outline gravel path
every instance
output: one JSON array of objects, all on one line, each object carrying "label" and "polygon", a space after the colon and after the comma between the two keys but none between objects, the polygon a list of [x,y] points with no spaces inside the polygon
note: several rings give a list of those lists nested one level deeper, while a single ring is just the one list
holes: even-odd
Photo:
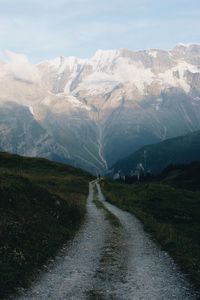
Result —
[{"label": "gravel path", "polygon": [[[32,299],[37,300],[56,299],[83,300],[81,299],[96,300],[162,300],[172,299],[188,300],[197,299],[194,294],[191,287],[184,276],[177,268],[172,259],[154,243],[144,231],[140,222],[132,215],[117,208],[106,201],[98,184],[94,183],[90,183],[88,200],[86,221],[82,228],[73,240],[62,252],[48,268],[45,274],[42,275],[29,291],[24,291],[19,299],[24,300]],[[95,184],[97,188],[99,200],[120,220],[122,226],[118,227],[113,226],[105,219],[105,215],[102,209],[97,209],[93,202],[94,196],[94,188]]]},{"label": "gravel path", "polygon": [[[136,300],[142,299],[147,300],[154,300],[178,299],[182,300],[191,299],[197,299],[195,293],[183,274],[179,270],[167,253],[160,250],[158,246],[151,240],[148,234],[144,232],[142,225],[138,219],[131,214],[120,209],[106,201],[101,191],[99,184],[97,184],[99,194],[99,198],[112,213],[118,217],[122,225],[123,247],[126,252],[127,271],[122,282],[115,282],[114,288],[112,284],[112,291],[110,297],[106,296],[105,299]],[[115,276],[113,276],[113,280],[115,281]]]},{"label": "gravel path", "polygon": [[95,204],[92,202],[93,198],[93,188],[90,182],[88,200],[86,221],[83,227],[68,247],[62,251],[62,255],[57,257],[52,266],[50,266],[46,273],[34,284],[32,288],[23,294],[20,298],[24,300],[30,299],[39,300],[54,299],[59,300],[63,299],[76,300],[86,299],[87,292],[93,289],[95,274],[98,268],[102,253],[106,237],[107,230],[110,226],[108,222],[104,219],[104,215],[102,211],[96,208]]}]

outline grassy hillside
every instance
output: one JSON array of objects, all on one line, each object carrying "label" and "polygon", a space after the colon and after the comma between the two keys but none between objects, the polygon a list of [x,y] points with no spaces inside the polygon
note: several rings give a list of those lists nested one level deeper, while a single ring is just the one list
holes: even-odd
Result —
[{"label": "grassy hillside", "polygon": [[154,179],[159,180],[164,183],[172,185],[172,186],[181,188],[195,191],[200,190],[200,161],[195,161],[190,164],[186,165],[172,165],[168,167],[159,175]]},{"label": "grassy hillside", "polygon": [[[196,160],[200,160],[200,131],[197,131],[184,136],[179,137],[167,140],[157,144],[151,145],[146,146],[140,149],[126,158],[116,163],[113,167],[115,172],[122,170],[126,174],[135,169],[138,163],[142,163],[146,168],[151,170],[154,173],[158,173],[171,164],[186,164]],[[146,159],[144,159],[144,152],[146,156]]]},{"label": "grassy hillside", "polygon": [[80,170],[67,166],[58,163],[54,163],[44,159],[30,158],[26,158],[5,153],[0,153],[0,259],[0,298],[2,299],[15,290],[15,287],[28,285],[33,278],[36,270],[44,264],[49,258],[53,256],[62,245],[73,236],[74,232],[78,229],[84,217],[85,209],[85,205],[88,189],[88,183],[90,179],[90,175]]},{"label": "grassy hillside", "polygon": [[[163,248],[171,254],[174,258],[191,277],[198,286],[200,288],[200,202],[200,164],[193,164],[186,167],[182,166],[176,168],[174,167],[165,172],[160,179],[155,181],[129,185],[112,182],[104,182],[104,190],[108,200],[119,207],[132,213],[138,217],[143,222],[145,230],[151,233],[154,238],[161,244]],[[195,185],[191,185],[193,177],[189,176],[194,173],[198,176],[196,179]]]}]

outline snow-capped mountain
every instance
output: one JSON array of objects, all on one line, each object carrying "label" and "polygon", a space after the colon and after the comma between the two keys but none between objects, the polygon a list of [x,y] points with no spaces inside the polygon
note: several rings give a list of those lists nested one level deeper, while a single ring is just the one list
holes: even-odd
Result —
[{"label": "snow-capped mountain", "polygon": [[180,44],[170,51],[166,51],[155,49],[134,52],[124,49],[104,51],[100,50],[91,58],[86,60],[73,57],[59,57],[53,60],[48,60],[33,66],[24,55],[9,52],[5,53],[6,59],[0,62],[0,148],[12,152],[16,152],[23,155],[42,156],[65,161],[93,172],[99,172],[106,171],[112,164],[136,150],[143,145],[152,143],[200,129],[200,45],[186,45]]}]

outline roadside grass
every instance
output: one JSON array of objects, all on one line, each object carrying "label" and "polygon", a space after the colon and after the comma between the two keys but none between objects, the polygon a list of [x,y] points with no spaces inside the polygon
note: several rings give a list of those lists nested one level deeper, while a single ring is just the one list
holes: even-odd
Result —
[{"label": "roadside grass", "polygon": [[5,153],[0,153],[0,259],[0,299],[5,299],[11,294],[16,291],[16,287],[27,287],[32,281],[37,274],[38,270],[51,258],[55,255],[59,248],[71,238],[80,226],[84,219],[86,199],[88,191],[88,183],[91,179],[91,176],[85,172],[61,164],[48,161],[44,159],[30,158],[26,158]]},{"label": "roadside grass", "polygon": [[143,183],[131,185],[127,185],[106,181],[103,188],[108,201],[124,210],[126,210],[134,214],[143,222],[145,230],[151,233],[154,238],[160,243],[164,250],[168,251],[177,262],[190,276],[200,289],[200,204],[200,191],[191,191],[178,188],[160,182],[150,183]]},{"label": "roadside grass", "polygon": [[98,290],[92,290],[88,292],[87,295],[87,299],[90,300],[104,300],[104,298],[102,294],[102,291]]}]

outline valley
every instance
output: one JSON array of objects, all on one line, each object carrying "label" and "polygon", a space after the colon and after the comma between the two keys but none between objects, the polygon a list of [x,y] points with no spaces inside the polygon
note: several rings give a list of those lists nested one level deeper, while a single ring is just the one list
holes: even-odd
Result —
[{"label": "valley", "polygon": [[81,59],[74,57],[58,57],[54,59],[43,61],[35,65],[30,63],[26,56],[7,51],[4,58],[0,62],[0,82],[1,86],[0,101],[0,150],[28,156],[36,156],[62,162],[89,171],[95,175],[99,173],[104,174],[108,172],[116,162],[126,157],[146,145],[157,143],[167,139],[183,135],[200,130],[200,71],[199,67],[200,57],[200,46],[196,44],[187,45],[179,44],[174,49],[168,50],[153,49],[137,51],[125,49],[98,51],[90,59]]},{"label": "valley", "polygon": [[[153,175],[161,173],[163,170],[171,165],[186,165],[193,162],[197,161],[197,166],[200,159],[200,131],[196,131],[185,135],[163,141],[152,145],[148,145],[141,148],[127,157],[119,161],[112,166],[112,174],[120,173],[129,176],[136,170],[138,164],[141,163],[144,168],[146,172]],[[195,180],[195,178],[191,178],[191,180]]]},{"label": "valley", "polygon": [[200,30],[200,1],[194,0],[187,1],[175,0],[164,1],[154,0],[42,0],[0,0],[0,235],[0,300],[200,300]]},{"label": "valley", "polygon": [[[187,45],[180,44],[171,50],[154,49],[137,51],[131,51],[126,49],[97,51],[93,57],[85,60],[73,57],[58,57],[52,60],[47,60],[35,65],[30,63],[24,55],[6,51],[6,60],[0,61],[0,150],[21,155],[21,157],[6,153],[0,154],[1,201],[3,237],[0,247],[3,259],[1,263],[4,271],[0,275],[2,293],[6,295],[20,286],[25,288],[23,299],[56,299],[58,289],[61,297],[87,299],[145,299],[149,293],[155,298],[162,293],[165,299],[195,299],[192,288],[185,277],[165,251],[160,249],[143,230],[142,226],[132,213],[143,222],[145,227],[166,250],[191,277],[199,285],[198,226],[197,216],[199,204],[198,199],[200,193],[189,188],[198,188],[198,165],[200,149],[199,139],[200,121],[200,46],[195,44]],[[92,178],[104,175],[120,180],[128,178],[132,185],[113,183],[108,177],[103,188],[108,200],[118,208],[104,201],[104,197],[98,184],[94,182],[90,184],[88,200],[86,207],[86,192],[88,183]],[[172,167],[172,174],[183,174],[184,164],[193,163],[182,176],[185,181],[181,181],[174,175],[166,180],[156,176],[165,169],[167,173]],[[45,265],[47,269],[29,290],[25,289],[37,276],[38,269]],[[63,249],[52,264],[48,263],[49,259],[53,259],[59,249]],[[138,167],[141,173],[142,183],[137,182]],[[45,207],[46,226],[42,220]],[[173,172],[173,165],[179,165],[179,169]],[[48,161],[34,157],[42,157],[55,162]],[[129,213],[120,210],[121,208],[129,211]],[[80,252],[87,252],[86,257]],[[188,217],[191,205],[192,212]],[[188,186],[189,191],[182,188]],[[32,231],[32,237],[27,234]],[[33,242],[35,251],[31,248]],[[39,248],[42,244],[41,254]]]}]

